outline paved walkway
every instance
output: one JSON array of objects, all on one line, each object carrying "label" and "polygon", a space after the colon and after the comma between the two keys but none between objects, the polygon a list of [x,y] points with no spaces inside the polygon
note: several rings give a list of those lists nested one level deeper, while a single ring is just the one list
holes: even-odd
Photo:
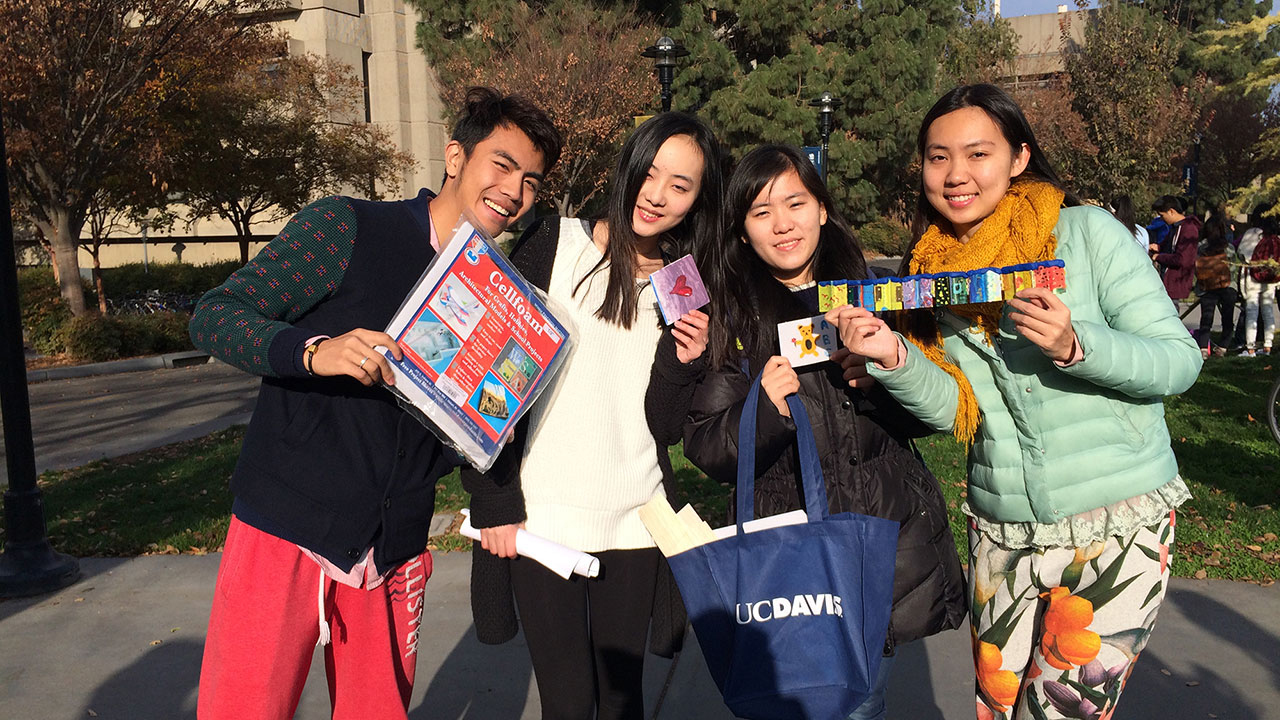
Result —
[{"label": "paved walkway", "polygon": [[[153,556],[128,559],[82,558],[83,580],[64,591],[40,598],[0,601],[0,718],[165,720],[194,717],[200,657],[219,555],[202,556]],[[1131,681],[1121,708],[1121,718],[1280,720],[1280,588],[1216,581],[1175,580],[1154,636]],[[247,418],[258,380],[216,363],[198,368],[143,372],[76,381],[55,381],[31,386],[38,445],[40,467],[63,467],[195,436]],[[438,555],[428,590],[417,683],[409,717],[416,719],[538,719],[537,693],[521,637],[503,647],[481,646],[475,639],[468,604],[469,553]],[[920,720],[973,717],[972,678],[968,629],[961,629],[901,649],[890,691],[890,717]],[[655,719],[728,719],[693,638],[675,662],[650,657],[646,670],[646,705]],[[329,717],[322,662],[316,660],[296,717],[303,720]],[[105,435],[89,437],[82,430],[86,412]]]},{"label": "paved walkway", "polygon": [[[199,666],[218,555],[81,560],[85,579],[46,598],[0,601],[0,717],[47,720],[170,720],[193,717]],[[1140,661],[1121,705],[1120,719],[1280,720],[1280,588],[1215,581],[1175,580],[1151,643]],[[417,682],[409,716],[415,720],[532,720],[539,717],[536,689],[521,638],[503,646],[483,646],[475,640],[468,606],[469,553],[438,555],[428,586]],[[917,720],[965,719],[974,717],[968,629],[961,629],[902,648],[889,693],[890,717]],[[647,707],[658,719],[729,719],[693,642],[674,663],[651,657],[646,669]],[[295,718],[317,720],[328,718],[327,689],[317,660]]]},{"label": "paved walkway", "polygon": [[[174,369],[155,369],[48,380],[28,384],[38,472],[74,467],[105,457],[113,457],[199,437],[237,423],[247,423],[256,397],[260,379],[219,362]],[[0,486],[7,485],[4,445],[0,441]]]}]

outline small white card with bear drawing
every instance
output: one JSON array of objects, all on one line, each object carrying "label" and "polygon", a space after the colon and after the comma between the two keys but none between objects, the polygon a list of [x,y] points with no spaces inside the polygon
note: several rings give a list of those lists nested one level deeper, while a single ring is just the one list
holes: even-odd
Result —
[{"label": "small white card with bear drawing", "polygon": [[809,365],[829,360],[832,352],[836,351],[838,337],[837,328],[825,320],[823,315],[778,323],[780,354],[788,360],[793,368]]}]

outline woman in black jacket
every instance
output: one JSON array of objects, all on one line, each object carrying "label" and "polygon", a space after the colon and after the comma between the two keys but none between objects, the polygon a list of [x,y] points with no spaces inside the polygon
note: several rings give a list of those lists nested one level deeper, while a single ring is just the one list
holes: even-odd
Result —
[{"label": "woman in black jacket", "polygon": [[[719,249],[720,261],[704,264],[701,271],[714,299],[707,371],[697,382],[660,346],[647,398],[650,418],[691,407],[684,429],[684,452],[711,478],[730,483],[736,479],[738,420],[755,375],[763,370],[762,388],[771,402],[761,400],[757,422],[755,508],[757,518],[802,508],[794,429],[784,397],[797,392],[809,412],[826,483],[830,513],[853,511],[900,522],[892,617],[876,689],[851,718],[884,718],[884,693],[895,645],[959,626],[965,614],[964,583],[938,482],[924,466],[909,441],[929,431],[865,375],[865,360],[840,349],[830,361],[796,371],[777,351],[777,323],[818,314],[816,280],[866,278],[867,272],[860,247],[811,163],[794,147],[769,145],[745,155],[728,184],[726,225],[732,232]],[[658,438],[673,444],[680,438]]]}]

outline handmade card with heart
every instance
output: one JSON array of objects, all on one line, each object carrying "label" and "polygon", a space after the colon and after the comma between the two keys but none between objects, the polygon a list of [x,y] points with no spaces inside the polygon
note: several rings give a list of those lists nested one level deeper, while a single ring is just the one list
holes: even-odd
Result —
[{"label": "handmade card with heart", "polygon": [[650,275],[651,284],[665,323],[670,326],[685,313],[702,307],[709,302],[709,296],[691,255],[686,255]]}]

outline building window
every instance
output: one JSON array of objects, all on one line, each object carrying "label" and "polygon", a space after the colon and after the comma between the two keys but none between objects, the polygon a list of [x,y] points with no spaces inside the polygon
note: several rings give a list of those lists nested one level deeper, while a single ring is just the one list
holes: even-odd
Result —
[{"label": "building window", "polygon": [[362,52],[362,84],[365,115],[365,122],[372,122],[371,108],[370,87],[370,61],[371,53],[367,52]]}]

